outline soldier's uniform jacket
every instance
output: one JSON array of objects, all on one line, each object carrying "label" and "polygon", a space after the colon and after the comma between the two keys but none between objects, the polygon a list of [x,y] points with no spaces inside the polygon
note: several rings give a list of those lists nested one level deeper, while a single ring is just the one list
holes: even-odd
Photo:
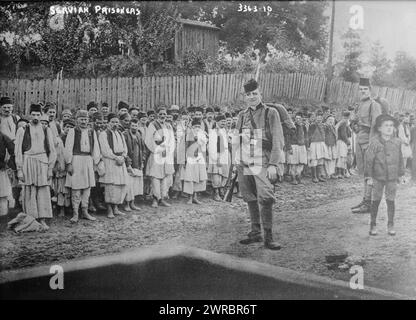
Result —
[{"label": "soldier's uniform jacket", "polygon": [[366,100],[361,100],[355,117],[358,121],[359,127],[359,131],[357,135],[357,142],[360,144],[365,144],[369,142],[371,138],[372,138],[378,134],[374,129],[375,121],[376,119],[382,112],[381,106],[373,99],[367,98]]},{"label": "soldier's uniform jacket", "polygon": [[[264,167],[271,165],[277,166],[281,161],[283,152],[284,140],[283,130],[280,117],[278,111],[274,108],[268,107],[261,103],[253,109],[250,107],[239,113],[236,129],[237,133],[233,137],[233,151],[236,161],[235,163],[247,166],[254,164]],[[266,108],[268,108],[268,118],[266,122]]]}]

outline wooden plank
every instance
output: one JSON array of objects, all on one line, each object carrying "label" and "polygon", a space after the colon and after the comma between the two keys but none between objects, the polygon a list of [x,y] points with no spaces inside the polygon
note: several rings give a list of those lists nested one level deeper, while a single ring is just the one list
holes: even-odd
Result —
[{"label": "wooden plank", "polygon": [[117,97],[117,78],[109,78],[109,83],[108,83],[110,91],[111,103],[112,104],[109,104],[111,112],[117,112],[117,102],[118,104]]}]

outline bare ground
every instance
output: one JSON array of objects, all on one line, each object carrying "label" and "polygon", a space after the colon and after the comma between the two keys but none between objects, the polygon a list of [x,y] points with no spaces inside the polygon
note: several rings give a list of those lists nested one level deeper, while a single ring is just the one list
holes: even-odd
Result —
[{"label": "bare ground", "polygon": [[348,271],[329,270],[325,261],[325,255],[346,251],[351,255],[362,256],[366,262],[364,266],[364,285],[395,291],[416,297],[416,186],[412,184],[400,185],[396,205],[396,237],[387,236],[386,230],[386,207],[384,201],[380,207],[378,222],[379,236],[373,237],[368,236],[369,214],[359,215],[350,213],[350,207],[361,201],[361,180],[356,176],[352,178],[315,184],[305,179],[303,185],[294,186],[287,183],[280,184],[276,191],[277,202],[274,213],[274,236],[283,245],[280,251],[265,250],[261,244],[244,246],[237,242],[247,234],[250,224],[245,203],[235,197],[232,203],[218,203],[207,197],[203,198],[204,205],[186,205],[186,199],[174,200],[171,208],[152,209],[148,204],[141,205],[142,211],[109,220],[102,214],[97,215],[99,221],[93,222],[82,220],[76,225],[70,224],[69,217],[52,219],[49,232],[17,234],[7,229],[7,223],[15,214],[0,219],[0,271],[23,268],[77,258],[115,253],[128,249],[157,244],[177,244],[188,245],[302,271],[348,281],[351,276]]}]

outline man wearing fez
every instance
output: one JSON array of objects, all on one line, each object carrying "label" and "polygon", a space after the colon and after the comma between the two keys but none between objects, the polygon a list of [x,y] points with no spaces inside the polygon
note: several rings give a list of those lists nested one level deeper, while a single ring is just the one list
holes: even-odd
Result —
[{"label": "man wearing fez", "polygon": [[8,97],[1,97],[0,100],[0,132],[1,132],[8,137],[14,142],[16,137],[17,125],[18,119],[19,121],[19,116],[13,114],[13,108],[14,106],[12,100]]},{"label": "man wearing fez", "polygon": [[135,107],[131,107],[128,112],[131,117],[131,119],[136,119],[136,120],[138,119],[139,109]]},{"label": "man wearing fez", "polygon": [[108,116],[108,129],[101,132],[98,138],[104,163],[105,173],[99,180],[100,184],[104,186],[105,200],[107,207],[107,214],[108,218],[114,218],[115,215],[126,215],[118,209],[118,205],[121,205],[125,200],[127,193],[127,184],[129,180],[125,161],[128,153],[127,146],[123,134],[118,130],[119,124],[119,119],[116,114],[110,113]]},{"label": "man wearing fez", "polygon": [[[244,85],[245,95],[245,99],[248,106],[244,111],[240,112],[236,128],[238,131],[237,139],[233,139],[233,143],[238,148],[233,148],[237,158],[236,160],[239,185],[244,201],[247,202],[251,220],[251,231],[246,239],[240,241],[241,244],[249,244],[263,241],[261,234],[261,223],[263,224],[264,238],[264,244],[266,248],[273,250],[278,250],[282,247],[277,243],[273,241],[272,228],[272,210],[275,199],[273,191],[273,185],[277,178],[277,166],[280,160],[284,144],[283,131],[279,114],[276,109],[267,107],[263,102],[257,81],[251,79]],[[266,117],[268,118],[267,124]]]},{"label": "man wearing fez", "polygon": [[[365,153],[368,147],[370,139],[377,135],[375,128],[376,119],[382,112],[381,106],[371,98],[371,86],[368,78],[360,78],[359,85],[360,101],[356,111],[355,118],[358,124],[358,131],[356,137],[356,162],[359,175],[364,175],[364,163]],[[371,208],[371,200],[372,186],[366,183],[366,177],[364,180],[364,194],[362,202],[351,208],[354,213],[369,213]]]},{"label": "man wearing fez", "polygon": [[170,207],[170,204],[164,201],[168,194],[168,185],[169,175],[174,174],[174,168],[173,161],[169,161],[170,149],[172,145],[171,136],[165,123],[167,112],[166,108],[162,107],[157,111],[158,118],[149,124],[145,139],[145,143],[150,152],[146,166],[146,173],[151,179],[151,186],[153,198],[152,207],[157,208],[159,204],[166,207]]},{"label": "man wearing fez", "polygon": [[69,109],[64,109],[61,114],[61,121],[59,123],[61,128],[63,129],[63,125],[64,121],[68,120],[73,118],[72,111]]},{"label": "man wearing fez", "polygon": [[69,130],[65,145],[67,172],[65,187],[71,188],[72,192],[72,200],[73,216],[70,221],[74,223],[78,222],[79,212],[78,214],[80,203],[81,205],[82,217],[95,222],[96,218],[91,216],[88,212],[89,201],[91,188],[95,186],[95,181],[94,164],[97,165],[100,160],[100,150],[98,140],[95,131],[88,127],[89,115],[87,111],[83,110],[79,110],[76,115],[76,120],[77,124],[75,128]]},{"label": "man wearing fez", "polygon": [[50,188],[53,171],[56,159],[56,153],[51,130],[47,127],[43,128],[40,122],[41,112],[41,106],[33,103],[30,107],[31,122],[24,128],[19,128],[16,135],[15,154],[18,178],[23,187],[23,210],[26,214],[31,215],[36,219],[39,219],[44,228],[49,229],[44,219],[52,218],[52,212]]},{"label": "man wearing fez", "polygon": [[130,211],[132,210],[137,211],[141,209],[135,205],[135,197],[139,195],[143,195],[143,174],[144,152],[144,140],[143,142],[139,129],[138,121],[136,118],[131,120],[130,127],[123,132],[127,147],[127,170],[129,174],[129,178],[130,180],[127,187],[127,191],[126,202],[124,206],[124,211]]},{"label": "man wearing fez", "polygon": [[62,132],[61,127],[57,120],[56,121],[57,112],[56,105],[52,103],[47,103],[44,108],[44,113],[46,113],[48,117],[49,121],[49,126],[51,130],[56,144],[56,138],[60,136]]},{"label": "man wearing fez", "polygon": [[101,111],[105,120],[107,120],[107,117],[110,111],[110,109],[107,102],[103,102],[101,105]]},{"label": "man wearing fez", "polygon": [[123,101],[120,101],[118,104],[118,116],[120,116],[126,113],[128,113],[129,107],[129,105]]}]

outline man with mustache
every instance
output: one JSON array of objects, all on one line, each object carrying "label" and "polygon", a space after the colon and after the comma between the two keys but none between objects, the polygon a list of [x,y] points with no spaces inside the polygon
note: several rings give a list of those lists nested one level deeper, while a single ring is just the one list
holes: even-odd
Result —
[{"label": "man with mustache", "polygon": [[45,220],[52,217],[52,212],[50,188],[53,171],[56,159],[56,153],[51,130],[47,127],[43,128],[40,122],[41,112],[41,106],[33,103],[30,107],[31,122],[24,128],[19,128],[16,134],[15,154],[18,178],[23,186],[23,209],[26,214],[31,215],[36,219],[38,219],[45,229],[49,228]]},{"label": "man with mustache", "polygon": [[[356,162],[359,175],[364,175],[364,168],[365,164],[364,162],[365,154],[369,144],[370,139],[377,135],[375,128],[376,119],[382,112],[381,106],[371,98],[371,86],[368,78],[360,78],[359,86],[360,100],[354,119],[358,122],[358,131],[356,137]],[[353,213],[370,213],[371,207],[371,201],[372,185],[367,184],[367,179],[364,177],[364,193],[362,202],[351,208]]]},{"label": "man with mustache", "polygon": [[273,189],[273,185],[277,178],[277,166],[280,160],[284,144],[283,130],[278,111],[274,108],[267,107],[262,101],[262,97],[256,80],[251,79],[244,86],[245,96],[245,100],[248,106],[244,111],[240,112],[236,128],[239,134],[234,136],[233,142],[234,146],[233,151],[236,155],[236,161],[239,185],[242,193],[243,199],[248,205],[251,221],[251,231],[246,239],[239,242],[246,245],[258,242],[262,242],[260,216],[263,225],[264,235],[264,246],[269,249],[274,250],[278,250],[282,247],[277,243],[273,241],[272,226],[272,208],[275,201]]},{"label": "man with mustache", "polygon": [[66,157],[65,161],[67,166],[67,173],[65,186],[72,189],[72,198],[73,216],[71,219],[72,224],[78,222],[79,212],[78,214],[80,203],[81,207],[82,217],[93,222],[97,219],[88,213],[89,200],[90,196],[91,188],[96,186],[95,181],[94,164],[97,165],[101,158],[98,140],[94,130],[88,128],[89,116],[88,111],[84,110],[79,110],[76,115],[77,124],[75,128],[69,130],[65,145],[65,151]]}]

